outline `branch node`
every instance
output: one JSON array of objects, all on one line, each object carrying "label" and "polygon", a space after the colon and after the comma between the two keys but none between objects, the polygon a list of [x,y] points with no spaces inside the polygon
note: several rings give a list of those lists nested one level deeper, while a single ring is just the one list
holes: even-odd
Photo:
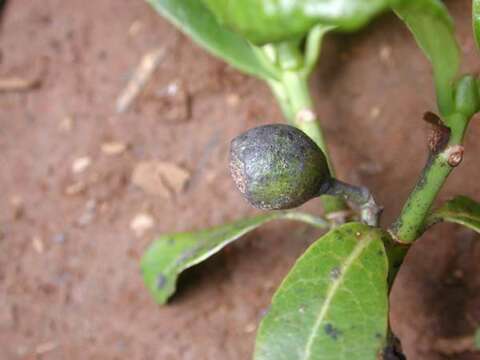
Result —
[{"label": "branch node", "polygon": [[447,159],[448,164],[452,167],[457,167],[462,162],[464,154],[464,146],[460,145],[453,145],[448,147],[445,151],[445,156]]},{"label": "branch node", "polygon": [[316,120],[316,116],[314,111],[312,109],[308,108],[305,108],[297,112],[296,119],[296,123],[304,123],[313,122]]},{"label": "branch node", "polygon": [[393,229],[387,229],[387,231],[389,234],[394,243],[398,246],[408,247],[412,244],[401,240],[397,235],[395,230]]},{"label": "branch node", "polygon": [[330,182],[328,190],[322,190],[323,193],[330,195],[343,197],[344,199],[352,202],[360,208],[360,213],[361,221],[371,226],[378,226],[379,218],[383,209],[382,207],[378,206],[368,188],[359,186],[355,186],[341,181],[334,178],[332,178]]},{"label": "branch node", "polygon": [[448,127],[444,125],[441,119],[435,114],[431,112],[425,112],[423,119],[431,125],[431,131],[428,137],[428,146],[431,153],[436,154],[444,149],[448,143],[450,137],[451,131]]}]

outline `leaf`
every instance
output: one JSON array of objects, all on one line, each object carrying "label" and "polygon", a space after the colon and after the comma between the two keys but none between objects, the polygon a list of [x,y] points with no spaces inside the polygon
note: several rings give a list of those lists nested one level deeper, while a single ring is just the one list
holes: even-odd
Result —
[{"label": "leaf", "polygon": [[480,50],[480,0],[473,0],[472,7],[473,26],[473,30],[477,45],[477,46]]},{"label": "leaf", "polygon": [[387,9],[391,4],[393,0],[320,0],[244,0],[240,1],[228,0],[202,0],[221,23],[246,37],[249,41],[260,45],[277,42],[287,41],[297,38],[302,38],[316,25],[321,24],[338,27],[340,30],[353,31],[364,25],[380,12]]},{"label": "leaf", "polygon": [[288,219],[300,221],[319,227],[328,228],[328,223],[322,219],[303,213],[291,211],[273,212],[242,220],[229,224],[202,231],[178,233],[164,235],[152,243],[143,256],[141,263],[142,272],[145,284],[159,304],[164,304],[175,291],[177,279],[180,273],[212,256],[230,243],[267,222],[278,219]]},{"label": "leaf", "polygon": [[389,235],[380,229],[357,223],[350,223],[332,230],[314,243],[296,263],[275,294],[270,309],[261,324],[257,336],[255,355],[255,360],[364,360],[375,360],[386,343],[388,316],[388,287],[387,283],[388,263],[383,240],[388,240]]},{"label": "leaf", "polygon": [[313,71],[319,57],[323,38],[325,34],[334,29],[334,26],[329,26],[320,24],[312,28],[308,35],[306,39],[305,46],[305,71],[307,75],[310,75]]},{"label": "leaf", "polygon": [[432,64],[436,86],[437,100],[440,112],[444,115],[450,115],[454,110],[454,81],[459,69],[460,63],[460,56],[459,47],[455,37],[454,26],[447,9],[440,0],[405,0],[398,3],[394,8],[395,12],[406,24],[414,36],[418,44]]},{"label": "leaf", "polygon": [[444,221],[450,222],[462,225],[480,233],[480,204],[465,196],[458,196],[447,202],[433,213],[429,217],[426,222],[429,226],[439,222]]},{"label": "leaf", "polygon": [[257,58],[254,51],[249,43],[239,35],[226,29],[219,24],[211,12],[204,6],[200,0],[147,0],[156,10],[201,46],[212,53],[238,69],[252,75],[265,79],[279,78],[274,68],[269,66]]}]

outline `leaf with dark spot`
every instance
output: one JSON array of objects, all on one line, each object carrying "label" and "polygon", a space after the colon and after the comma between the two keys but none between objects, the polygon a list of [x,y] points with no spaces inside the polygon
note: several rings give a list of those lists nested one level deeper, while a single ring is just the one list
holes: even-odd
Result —
[{"label": "leaf with dark spot", "polygon": [[337,280],[341,275],[341,269],[339,267],[335,267],[331,270],[330,275],[331,279],[333,280]]},{"label": "leaf with dark spot", "polygon": [[[296,263],[275,294],[269,313],[263,318],[257,334],[255,360],[312,360],[319,359],[352,360],[377,360],[377,354],[382,352],[385,346],[388,326],[388,261],[384,247],[384,242],[390,242],[391,238],[385,231],[358,223],[350,223],[332,230],[314,243]],[[381,251],[384,256],[377,256]]]},{"label": "leaf with dark spot", "polygon": [[325,325],[324,329],[327,335],[329,335],[333,340],[337,340],[340,334],[340,331],[333,327],[333,325],[328,323],[328,324]]},{"label": "leaf with dark spot", "polygon": [[224,247],[241,236],[267,222],[278,219],[288,219],[300,221],[319,227],[327,228],[328,224],[325,220],[303,213],[292,211],[283,211],[265,214],[249,219],[242,220],[229,224],[202,231],[171,234],[164,235],[152,243],[143,256],[141,263],[142,276],[146,285],[158,303],[164,304],[175,291],[177,279],[181,272],[203,261],[219,251]]},{"label": "leaf with dark spot", "polygon": [[165,286],[167,282],[167,278],[162,274],[159,274],[157,278],[157,283],[156,285],[158,290],[162,290]]}]

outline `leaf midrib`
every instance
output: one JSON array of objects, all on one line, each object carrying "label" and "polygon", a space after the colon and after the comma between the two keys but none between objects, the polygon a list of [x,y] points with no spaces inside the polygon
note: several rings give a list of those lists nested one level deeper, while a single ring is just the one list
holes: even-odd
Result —
[{"label": "leaf midrib", "polygon": [[374,237],[370,236],[365,239],[359,239],[358,244],[352,253],[346,259],[341,266],[340,274],[341,274],[339,279],[331,284],[327,292],[327,295],[319,314],[315,322],[313,329],[309,336],[307,341],[305,350],[303,360],[307,360],[310,359],[312,348],[315,338],[318,333],[320,327],[330,307],[330,304],[335,296],[338,289],[343,282],[349,269],[354,262],[363,252],[368,246],[371,242]]},{"label": "leaf midrib", "polygon": [[450,219],[455,220],[460,220],[464,219],[473,221],[478,222],[480,221],[480,217],[467,212],[462,211],[460,212],[455,212],[454,210],[450,210],[448,213],[447,211],[444,217],[447,218],[449,217]]}]

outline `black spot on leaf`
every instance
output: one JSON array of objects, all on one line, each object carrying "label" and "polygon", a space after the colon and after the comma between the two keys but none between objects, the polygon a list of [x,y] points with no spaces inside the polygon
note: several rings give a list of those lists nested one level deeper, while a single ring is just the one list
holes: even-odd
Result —
[{"label": "black spot on leaf", "polygon": [[165,286],[167,282],[167,279],[165,275],[161,274],[160,273],[157,277],[156,286],[158,290],[162,290]]},{"label": "black spot on leaf", "polygon": [[341,269],[338,267],[334,267],[330,272],[330,278],[333,280],[337,280],[341,275]]},{"label": "black spot on leaf", "polygon": [[331,324],[329,323],[324,326],[325,333],[334,340],[336,341],[339,337],[341,334],[342,333]]}]

